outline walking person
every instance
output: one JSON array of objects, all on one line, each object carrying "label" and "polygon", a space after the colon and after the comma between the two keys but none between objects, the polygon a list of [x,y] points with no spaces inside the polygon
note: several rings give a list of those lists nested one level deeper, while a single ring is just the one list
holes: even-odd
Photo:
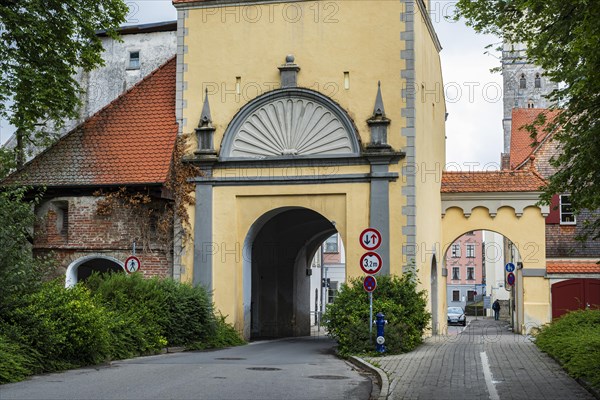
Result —
[{"label": "walking person", "polygon": [[499,320],[499,318],[500,308],[501,308],[498,300],[495,300],[492,306],[492,310],[494,311],[494,318],[495,320]]}]

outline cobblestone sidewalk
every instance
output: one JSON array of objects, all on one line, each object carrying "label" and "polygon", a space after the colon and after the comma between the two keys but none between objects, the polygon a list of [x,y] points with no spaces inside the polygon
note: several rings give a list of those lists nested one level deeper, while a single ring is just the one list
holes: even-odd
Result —
[{"label": "cobblestone sidewalk", "polygon": [[390,383],[390,399],[529,399],[595,399],[592,395],[566,374],[556,362],[542,352],[527,338],[509,331],[506,322],[489,319],[473,320],[461,334],[450,336],[438,336],[429,338],[416,350],[408,354],[366,359],[371,363],[378,366],[387,373]]}]

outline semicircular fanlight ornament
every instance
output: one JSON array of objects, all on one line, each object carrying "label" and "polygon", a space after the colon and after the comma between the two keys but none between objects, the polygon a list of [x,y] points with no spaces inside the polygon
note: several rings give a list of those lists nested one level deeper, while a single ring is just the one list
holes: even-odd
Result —
[{"label": "semicircular fanlight ornament", "polygon": [[262,159],[272,157],[309,156],[338,156],[354,154],[356,150],[350,135],[352,135],[337,115],[327,107],[314,100],[298,97],[285,97],[272,100],[256,109],[243,120],[233,134],[230,148],[225,157],[234,158],[249,158]]}]

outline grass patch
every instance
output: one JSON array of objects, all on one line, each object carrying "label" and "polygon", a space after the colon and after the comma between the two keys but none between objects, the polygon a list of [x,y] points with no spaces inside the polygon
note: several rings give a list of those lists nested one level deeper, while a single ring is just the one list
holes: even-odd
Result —
[{"label": "grass patch", "polygon": [[536,345],[542,350],[561,363],[564,368],[572,377],[581,379],[588,383],[596,390],[600,390],[600,310],[581,310],[568,313],[542,328],[536,338]]}]

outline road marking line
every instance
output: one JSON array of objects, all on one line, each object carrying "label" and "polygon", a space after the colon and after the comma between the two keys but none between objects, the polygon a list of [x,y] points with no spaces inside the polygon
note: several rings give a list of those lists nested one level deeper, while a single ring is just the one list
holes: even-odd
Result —
[{"label": "road marking line", "polygon": [[489,394],[489,398],[492,400],[499,400],[500,398],[497,391],[493,380],[488,358],[485,352],[480,353],[481,358],[484,376],[486,384]]}]

